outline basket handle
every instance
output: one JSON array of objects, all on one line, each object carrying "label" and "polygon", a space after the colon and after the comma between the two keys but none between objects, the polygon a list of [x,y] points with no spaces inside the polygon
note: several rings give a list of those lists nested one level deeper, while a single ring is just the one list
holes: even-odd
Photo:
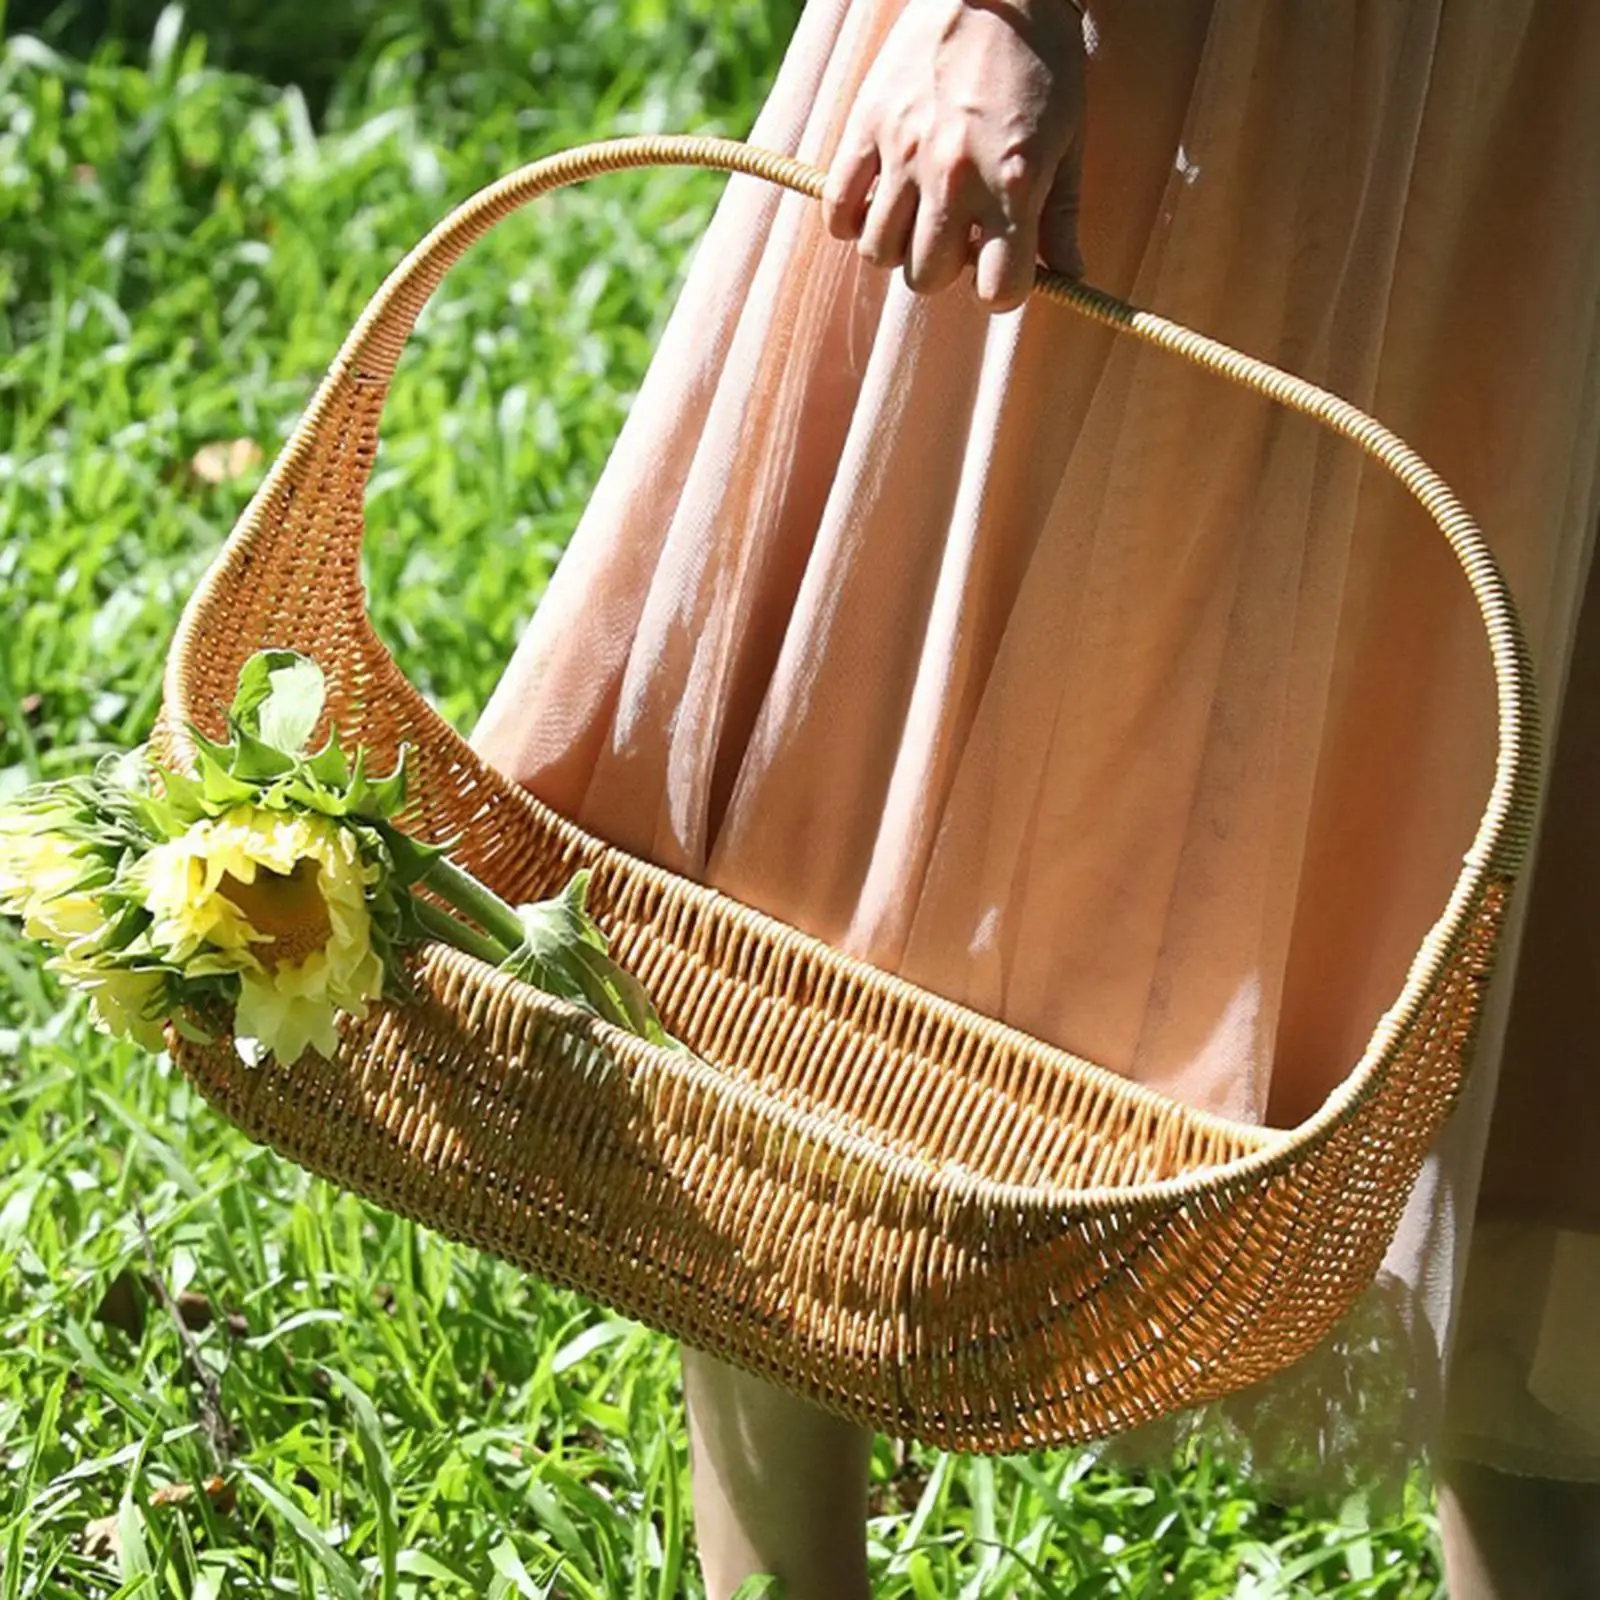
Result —
[{"label": "basket handle", "polygon": [[[1080,282],[1040,268],[1032,293],[1183,358],[1317,421],[1353,442],[1406,486],[1443,533],[1471,588],[1488,636],[1497,693],[1498,745],[1493,788],[1465,863],[1468,872],[1514,875],[1528,847],[1537,795],[1539,748],[1536,695],[1531,665],[1516,606],[1497,563],[1478,529],[1446,484],[1402,440],[1356,406],[1298,377]],[[500,220],[542,194],[607,172],[658,165],[692,166],[754,176],[819,200],[826,175],[795,158],[727,139],[677,135],[630,137],[578,146],[522,167],[479,191],[449,214],[405,257],[378,289],[346,340],[303,419],[246,513],[247,522],[280,484],[294,481],[316,447],[323,418],[355,388],[382,405],[403,347],[424,305],[455,262]],[[362,493],[372,465],[370,456],[356,464]]]}]

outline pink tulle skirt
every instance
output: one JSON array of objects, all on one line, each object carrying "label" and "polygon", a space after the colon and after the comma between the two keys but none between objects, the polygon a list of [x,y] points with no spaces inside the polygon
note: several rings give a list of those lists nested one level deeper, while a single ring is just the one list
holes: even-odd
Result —
[{"label": "pink tulle skirt", "polygon": [[[1285,1126],[1309,1114],[1355,1060],[1444,899],[1487,793],[1493,744],[1493,691],[1480,626],[1444,543],[1403,495],[1316,427],[1043,302],[991,321],[962,286],[925,300],[827,236],[816,206],[732,179],[602,481],[474,737],[487,757],[586,828],[938,991],[1207,1109]],[[1092,7],[1083,244],[1089,280],[1322,383],[1372,411],[1423,452],[1477,515],[1517,594],[1536,655],[1555,777],[1467,1097],[1438,1144],[1372,1293],[1319,1352],[1258,1390],[1132,1442],[1145,1448],[1201,1425],[1284,1490],[1387,1477],[1447,1431],[1456,1449],[1516,1470],[1600,1477],[1600,1289],[1597,1037],[1600,852],[1585,764],[1600,778],[1599,602],[1583,609],[1600,496],[1600,8],[1549,0],[1283,5],[1261,0],[1111,0]],[[752,139],[824,163],[899,0],[811,0]]]}]

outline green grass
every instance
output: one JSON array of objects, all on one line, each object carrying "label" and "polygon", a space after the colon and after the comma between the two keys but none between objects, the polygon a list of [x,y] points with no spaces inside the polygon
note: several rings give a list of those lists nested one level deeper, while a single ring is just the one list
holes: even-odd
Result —
[{"label": "green grass", "polygon": [[[671,1344],[588,1303],[331,1190],[233,1132],[169,1066],[95,1035],[17,938],[0,931],[0,1596],[698,1596],[677,1360]],[[417,0],[384,4],[229,5],[209,40],[154,6],[111,7],[124,40],[100,43],[92,5],[30,6],[45,38],[10,37],[0,67],[0,793],[140,740],[156,707],[159,662],[178,611],[261,471],[214,483],[194,464],[205,446],[247,439],[270,460],[368,292],[449,203],[523,159],[588,137],[647,128],[746,130],[795,12],[746,0]],[[535,604],[626,409],[718,185],[674,172],[611,180],[507,224],[464,265],[431,308],[400,370],[373,487],[369,574],[379,625],[409,675],[457,726],[470,726]],[[1439,1593],[1434,1529],[1422,1480],[1386,1521],[1355,1500],[1325,1515],[1268,1504],[1201,1450],[1165,1473],[1115,1474],[1078,1452],[965,1461],[879,1441],[870,1539],[877,1594],[890,1597],[1427,1596]],[[197,1325],[186,1339],[150,1279]]]}]

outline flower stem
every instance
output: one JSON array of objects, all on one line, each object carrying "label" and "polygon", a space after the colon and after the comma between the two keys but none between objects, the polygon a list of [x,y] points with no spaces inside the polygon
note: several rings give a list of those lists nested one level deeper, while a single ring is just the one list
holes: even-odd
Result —
[{"label": "flower stem", "polygon": [[500,965],[510,953],[502,945],[442,908],[418,896],[414,896],[415,907],[420,921],[430,934],[443,942],[496,966]]},{"label": "flower stem", "polygon": [[475,922],[494,940],[505,947],[505,955],[524,944],[525,934],[522,923],[511,906],[479,881],[442,856],[431,863],[422,880],[452,906]]}]

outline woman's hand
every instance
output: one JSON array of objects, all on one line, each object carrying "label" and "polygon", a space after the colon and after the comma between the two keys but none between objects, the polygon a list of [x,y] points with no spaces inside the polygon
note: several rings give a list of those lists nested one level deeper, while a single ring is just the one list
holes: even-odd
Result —
[{"label": "woman's hand", "polygon": [[904,265],[907,284],[916,292],[935,292],[954,282],[976,248],[976,293],[993,312],[1021,305],[1031,287],[1036,261],[1077,276],[1083,269],[1076,242],[1084,86],[1082,17],[1070,0],[907,0],[861,86],[828,176],[823,205],[829,231],[839,239],[858,239],[860,254],[881,267]]}]

